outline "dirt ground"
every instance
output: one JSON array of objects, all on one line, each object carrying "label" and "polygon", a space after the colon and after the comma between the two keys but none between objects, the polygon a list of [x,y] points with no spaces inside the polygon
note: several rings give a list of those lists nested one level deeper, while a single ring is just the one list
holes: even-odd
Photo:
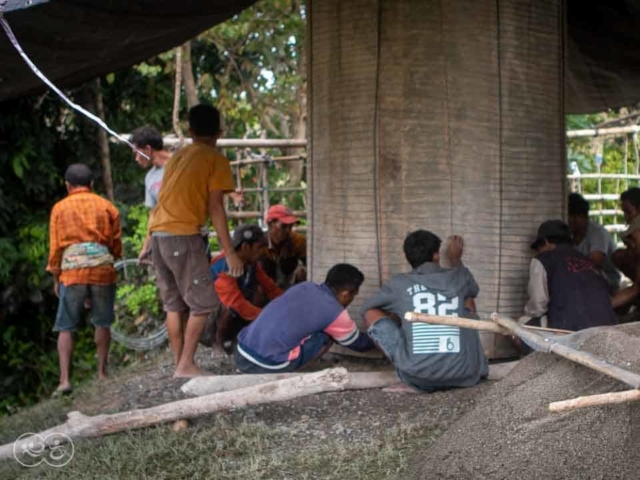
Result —
[{"label": "dirt ground", "polygon": [[[280,403],[253,407],[205,417],[192,421],[186,433],[176,434],[167,426],[76,442],[75,460],[59,470],[44,466],[33,469],[20,468],[13,462],[0,462],[0,478],[190,478],[250,479],[321,478],[403,478],[410,452],[428,446],[474,405],[490,388],[493,382],[485,382],[477,387],[430,394],[387,393],[380,390],[352,391],[320,394]],[[28,411],[0,421],[0,439],[3,443],[11,441],[25,431],[41,430],[64,421],[66,412],[74,410],[90,415],[144,408],[188,397],[179,388],[187,381],[173,379],[171,357],[168,353],[124,371],[105,382],[92,384],[80,389],[69,399],[47,401]],[[387,370],[391,366],[384,360],[351,359],[343,356],[329,355],[312,365],[311,371],[342,365],[351,371]],[[198,354],[199,362],[207,371],[217,374],[235,374],[231,359],[212,359],[209,349],[201,348]],[[185,464],[184,456],[204,447],[206,462],[200,457]]]}]

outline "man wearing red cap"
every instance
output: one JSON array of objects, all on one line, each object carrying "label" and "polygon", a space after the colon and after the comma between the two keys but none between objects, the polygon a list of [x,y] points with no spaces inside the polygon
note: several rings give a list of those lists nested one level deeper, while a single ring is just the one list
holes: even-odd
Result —
[{"label": "man wearing red cap", "polygon": [[303,235],[292,231],[292,226],[300,221],[287,206],[281,205],[274,205],[268,209],[266,220],[268,225],[268,245],[264,247],[259,261],[266,274],[273,279],[280,288],[285,289],[292,285],[306,280],[306,258],[307,252],[306,239]]}]

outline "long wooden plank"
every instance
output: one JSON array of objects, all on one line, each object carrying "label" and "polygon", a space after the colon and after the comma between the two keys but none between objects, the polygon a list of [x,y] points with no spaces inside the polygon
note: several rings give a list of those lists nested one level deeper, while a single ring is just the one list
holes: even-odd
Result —
[{"label": "long wooden plank", "polygon": [[535,350],[548,353],[552,353],[616,379],[631,386],[636,389],[640,388],[640,375],[624,369],[612,364],[601,358],[590,353],[581,351],[557,342],[552,336],[544,336],[525,329],[514,320],[497,314],[492,314],[492,320],[523,340],[528,345]]}]

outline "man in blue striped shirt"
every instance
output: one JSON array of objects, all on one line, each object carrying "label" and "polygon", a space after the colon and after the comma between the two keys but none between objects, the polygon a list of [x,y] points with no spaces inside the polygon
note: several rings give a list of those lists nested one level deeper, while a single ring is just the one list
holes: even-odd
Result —
[{"label": "man in blue striped shirt", "polygon": [[324,283],[304,282],[291,287],[285,293],[268,304],[251,324],[240,332],[234,357],[236,366],[243,373],[271,373],[292,372],[298,370],[314,359],[326,352],[334,341],[345,347],[358,351],[366,351],[375,347],[370,338],[358,329],[346,309],[358,293],[364,278],[363,273],[351,264],[337,264],[329,270]]},{"label": "man in blue striped shirt", "polygon": [[415,312],[431,315],[471,317],[475,315],[475,298],[479,292],[478,286],[469,270],[460,263],[462,252],[462,238],[452,237],[448,249],[452,268],[444,268],[439,265],[441,241],[435,234],[424,230],[418,230],[408,235],[404,243],[404,254],[412,268],[412,272],[393,276],[375,297],[365,302],[361,311],[369,330],[369,335],[391,361],[404,385],[404,389],[430,392],[440,389],[472,386],[488,375],[488,366],[477,331],[450,326],[409,322],[404,319],[405,312]]}]

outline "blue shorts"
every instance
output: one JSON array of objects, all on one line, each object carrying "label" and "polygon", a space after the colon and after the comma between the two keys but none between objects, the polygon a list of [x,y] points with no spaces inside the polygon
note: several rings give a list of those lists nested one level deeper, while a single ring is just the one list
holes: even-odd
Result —
[{"label": "blue shorts", "polygon": [[252,352],[247,352],[255,361],[250,360],[238,351],[238,344],[235,348],[234,357],[236,367],[243,373],[256,374],[267,374],[272,373],[295,372],[322,354],[324,349],[331,345],[332,341],[331,337],[322,332],[318,332],[311,335],[301,346],[300,353],[298,357],[294,360],[287,362],[282,366],[276,366]]},{"label": "blue shorts", "polygon": [[116,284],[104,285],[76,284],[68,286],[60,285],[59,292],[60,298],[54,327],[53,331],[71,331],[76,330],[85,316],[86,312],[85,305],[85,300],[90,299],[91,303],[90,313],[92,324],[96,327],[110,328],[115,318],[114,311],[116,288]]}]

